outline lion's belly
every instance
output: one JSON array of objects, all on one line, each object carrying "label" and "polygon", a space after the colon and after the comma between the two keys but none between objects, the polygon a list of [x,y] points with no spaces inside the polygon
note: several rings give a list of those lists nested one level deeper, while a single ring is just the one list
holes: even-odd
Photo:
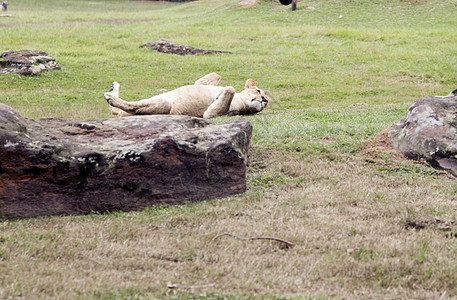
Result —
[{"label": "lion's belly", "polygon": [[177,89],[171,92],[168,96],[170,96],[169,100],[172,106],[170,114],[179,115],[186,115],[198,117],[202,117],[204,113],[208,107],[216,98],[220,93],[222,91],[222,87],[212,86],[199,86],[193,85],[191,86],[185,86]]}]

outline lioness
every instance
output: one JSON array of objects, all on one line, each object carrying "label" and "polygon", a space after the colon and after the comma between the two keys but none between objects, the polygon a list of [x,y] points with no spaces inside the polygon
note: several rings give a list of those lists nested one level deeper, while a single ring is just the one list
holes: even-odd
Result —
[{"label": "lioness", "polygon": [[110,110],[112,114],[120,116],[139,115],[162,114],[185,115],[197,117],[210,118],[222,115],[233,115],[254,114],[263,110],[268,104],[268,98],[262,90],[257,88],[253,79],[247,79],[244,91],[236,93],[234,88],[230,86],[222,87],[217,86],[221,78],[217,73],[211,73],[197,80],[194,85],[188,85],[176,89],[150,98],[132,102],[125,101],[119,98],[119,84],[115,81],[108,92],[103,95],[110,105]]}]

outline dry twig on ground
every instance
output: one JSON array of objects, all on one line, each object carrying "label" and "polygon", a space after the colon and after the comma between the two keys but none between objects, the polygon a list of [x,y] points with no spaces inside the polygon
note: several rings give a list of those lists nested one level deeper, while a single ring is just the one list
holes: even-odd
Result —
[{"label": "dry twig on ground", "polygon": [[286,245],[287,248],[292,248],[296,245],[295,244],[291,242],[286,240],[273,237],[241,237],[228,233],[223,233],[218,235],[213,238],[213,241],[223,236],[229,236],[233,237],[237,239],[244,240],[270,240],[277,241]]},{"label": "dry twig on ground", "polygon": [[214,284],[199,285],[187,286],[174,283],[168,282],[167,285],[168,288],[171,289],[191,289],[206,288],[215,287],[216,284],[212,283]]}]

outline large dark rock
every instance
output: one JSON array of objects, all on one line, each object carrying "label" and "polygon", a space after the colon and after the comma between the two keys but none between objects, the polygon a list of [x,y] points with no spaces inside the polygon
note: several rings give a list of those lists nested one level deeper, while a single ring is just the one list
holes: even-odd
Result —
[{"label": "large dark rock", "polygon": [[133,210],[160,203],[180,203],[228,196],[244,192],[246,188],[245,171],[245,159],[253,128],[248,121],[234,121],[222,124],[216,124],[200,118],[182,116],[160,115],[91,120],[57,119],[42,119],[35,121],[24,118],[9,106],[0,103],[0,218],[18,218],[53,215],[84,214],[94,211],[100,212]]},{"label": "large dark rock", "polygon": [[390,128],[389,135],[390,141],[393,147],[403,153],[406,157],[416,159],[424,159],[428,161],[433,165],[450,171],[457,176],[457,97],[450,94],[450,96],[442,97],[427,97],[417,100],[408,110],[405,119]]},{"label": "large dark rock", "polygon": [[46,52],[38,50],[13,50],[11,51],[6,51],[0,54],[0,74],[16,73],[24,75],[38,75],[47,70],[60,69],[60,65],[56,62],[54,58],[48,55]]}]

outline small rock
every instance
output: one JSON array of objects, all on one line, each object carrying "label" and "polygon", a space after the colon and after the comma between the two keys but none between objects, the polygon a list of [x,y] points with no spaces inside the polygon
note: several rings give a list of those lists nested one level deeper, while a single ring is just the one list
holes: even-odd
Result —
[{"label": "small rock", "polygon": [[162,39],[158,41],[150,42],[142,45],[139,47],[145,47],[150,48],[159,52],[165,53],[169,53],[183,55],[187,55],[189,54],[194,55],[211,54],[228,53],[232,53],[228,51],[210,50],[206,50],[197,48],[190,46],[179,44],[174,43],[168,40]]},{"label": "small rock", "polygon": [[46,52],[37,50],[15,50],[11,51],[6,51],[0,54],[0,74],[16,73],[24,75],[37,75],[41,74],[44,70],[60,69],[60,65],[56,62],[54,58],[48,55]]}]

